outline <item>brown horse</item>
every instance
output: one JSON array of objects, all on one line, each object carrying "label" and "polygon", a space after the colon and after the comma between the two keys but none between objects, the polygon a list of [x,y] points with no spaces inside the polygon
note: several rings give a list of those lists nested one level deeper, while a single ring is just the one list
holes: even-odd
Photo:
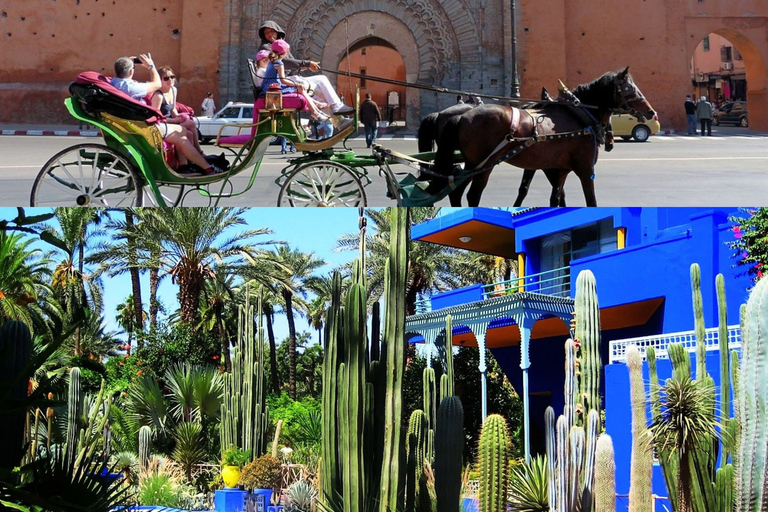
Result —
[{"label": "brown horse", "polygon": [[[630,112],[641,120],[656,114],[637,86],[626,68],[622,71],[606,73],[592,82],[577,87],[573,92],[581,100],[581,107],[570,103],[547,103],[523,110],[499,105],[482,105],[447,120],[440,137],[433,171],[448,177],[453,170],[453,151],[460,150],[465,162],[464,173],[471,173],[471,179],[465,181],[450,193],[451,204],[459,207],[461,195],[470,181],[471,185],[466,197],[470,206],[477,206],[491,171],[496,164],[503,161],[524,169],[543,169],[553,183],[552,206],[557,206],[567,174],[572,170],[580,178],[587,206],[596,206],[593,178],[603,126],[609,122],[611,113],[621,111]],[[448,178],[433,177],[426,192],[435,193],[449,184]]]}]

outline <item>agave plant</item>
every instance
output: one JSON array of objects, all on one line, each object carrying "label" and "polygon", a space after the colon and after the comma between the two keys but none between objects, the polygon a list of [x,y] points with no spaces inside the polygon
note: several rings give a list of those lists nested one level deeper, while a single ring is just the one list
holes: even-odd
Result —
[{"label": "agave plant", "polygon": [[287,501],[286,510],[289,512],[310,512],[314,510],[314,505],[317,499],[318,492],[312,484],[305,480],[299,480],[290,485],[287,490]]},{"label": "agave plant", "polygon": [[514,465],[511,470],[510,483],[510,501],[508,510],[516,512],[549,512],[548,495],[548,474],[546,457],[537,456],[528,463]]},{"label": "agave plant", "polygon": [[112,462],[114,471],[122,474],[129,485],[134,485],[137,480],[137,472],[139,463],[137,455],[131,452],[120,452],[112,455]]}]

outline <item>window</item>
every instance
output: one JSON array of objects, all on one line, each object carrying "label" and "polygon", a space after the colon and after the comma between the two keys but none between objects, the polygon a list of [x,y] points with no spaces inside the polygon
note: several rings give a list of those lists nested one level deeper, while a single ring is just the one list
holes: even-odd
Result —
[{"label": "window", "polygon": [[361,88],[365,88],[366,86],[366,77],[365,79],[366,74],[366,70],[365,68],[361,68],[360,71],[361,78],[360,79],[360,86]]},{"label": "window", "polygon": [[571,260],[611,251],[617,249],[617,233],[613,226],[613,218],[607,218],[602,220],[543,237],[541,241],[541,262],[540,271],[552,270],[570,265]]},{"label": "window", "polygon": [[734,60],[742,60],[742,57],[738,50],[739,49],[733,48],[733,54]]},{"label": "window", "polygon": [[367,48],[365,47],[364,46],[361,50],[361,55],[365,55],[367,54],[366,52]]},{"label": "window", "polygon": [[243,109],[242,114],[242,118],[245,119],[252,119],[253,117],[253,108],[249,107]]},{"label": "window", "polygon": [[710,51],[710,44],[709,35],[702,40],[703,50],[706,51]]},{"label": "window", "polygon": [[220,117],[223,118],[231,119],[235,119],[239,118],[240,111],[240,107],[231,107],[227,108],[222,112]]},{"label": "window", "polygon": [[721,61],[724,62],[731,62],[732,60],[732,47],[730,46],[722,46],[720,49],[721,57]]}]

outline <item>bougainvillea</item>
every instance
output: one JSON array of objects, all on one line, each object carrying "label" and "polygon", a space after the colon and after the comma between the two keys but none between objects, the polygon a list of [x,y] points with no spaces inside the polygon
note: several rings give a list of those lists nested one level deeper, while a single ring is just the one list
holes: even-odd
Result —
[{"label": "bougainvillea", "polygon": [[758,208],[742,210],[743,216],[733,216],[728,219],[737,224],[733,228],[734,240],[728,243],[729,248],[734,249],[739,265],[745,266],[749,275],[755,280],[760,279],[768,270],[768,208]]}]

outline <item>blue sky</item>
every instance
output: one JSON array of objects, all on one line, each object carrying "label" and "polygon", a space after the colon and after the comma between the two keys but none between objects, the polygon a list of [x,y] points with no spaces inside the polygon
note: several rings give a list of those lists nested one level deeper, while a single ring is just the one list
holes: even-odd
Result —
[{"label": "blue sky", "polygon": [[[280,240],[288,242],[292,248],[306,252],[314,252],[316,256],[326,261],[327,265],[318,270],[319,275],[329,274],[335,267],[355,259],[357,251],[334,251],[337,241],[342,234],[358,233],[358,208],[267,208],[261,207],[248,209],[244,216],[248,223],[247,229],[270,228],[274,234],[263,236],[264,240]],[[127,275],[104,279],[104,315],[110,329],[119,330],[115,322],[116,308],[131,292],[130,281]],[[177,286],[171,283],[171,279],[164,279],[159,290],[159,298],[170,312],[178,308],[178,303],[176,299]],[[287,337],[288,331],[284,315],[278,315],[274,325],[276,338],[280,341]],[[16,208],[0,208],[0,219],[9,220],[16,217],[17,212]],[[297,331],[311,331],[315,342],[317,336],[304,319],[297,319]],[[35,215],[51,210],[39,208],[24,208],[27,216]],[[148,276],[142,276],[142,290],[145,303],[148,289]]]}]

